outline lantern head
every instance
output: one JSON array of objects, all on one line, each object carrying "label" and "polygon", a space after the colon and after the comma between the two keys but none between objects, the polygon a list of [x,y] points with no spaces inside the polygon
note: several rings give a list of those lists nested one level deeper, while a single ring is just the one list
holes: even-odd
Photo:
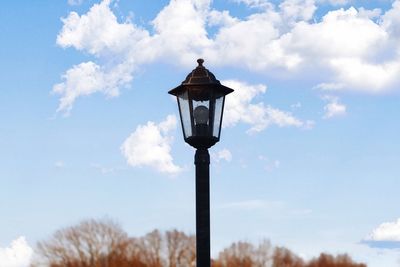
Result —
[{"label": "lantern head", "polygon": [[221,130],[225,96],[234,90],[222,85],[215,77],[212,73],[203,66],[204,60],[199,58],[197,61],[199,65],[193,70],[179,86],[169,91],[169,93],[177,97],[183,133],[185,141],[192,146],[199,149],[209,148],[219,141]]}]

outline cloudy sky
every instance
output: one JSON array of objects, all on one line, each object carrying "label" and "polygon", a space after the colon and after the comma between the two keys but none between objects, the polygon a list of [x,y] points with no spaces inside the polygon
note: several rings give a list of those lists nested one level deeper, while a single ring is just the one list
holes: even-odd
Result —
[{"label": "cloudy sky", "polygon": [[307,259],[322,252],[337,253],[347,252],[355,259],[374,267],[394,267],[400,265],[400,144],[398,140],[400,133],[400,1],[314,0],[160,0],[156,1],[118,0],[93,1],[89,0],[44,0],[29,4],[25,1],[5,1],[0,9],[0,195],[0,267],[26,267],[36,242],[46,238],[56,230],[88,218],[110,217],[118,220],[130,235],[142,235],[155,228],[163,230],[174,228],[193,233],[195,228],[193,149],[183,142],[176,102],[166,91],[178,85],[197,64],[196,58],[205,58],[204,65],[213,72],[222,83],[236,90],[227,97],[221,141],[211,149],[212,250],[215,256],[220,249],[237,240],[257,241],[267,237],[275,244],[285,246]]}]

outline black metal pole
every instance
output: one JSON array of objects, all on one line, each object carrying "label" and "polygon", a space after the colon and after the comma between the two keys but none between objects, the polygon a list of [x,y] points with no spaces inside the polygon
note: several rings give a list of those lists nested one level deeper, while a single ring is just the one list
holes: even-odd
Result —
[{"label": "black metal pole", "polygon": [[197,149],[195,155],[196,177],[196,267],[210,267],[211,260],[210,259],[210,200],[209,171],[210,157],[207,149]]}]

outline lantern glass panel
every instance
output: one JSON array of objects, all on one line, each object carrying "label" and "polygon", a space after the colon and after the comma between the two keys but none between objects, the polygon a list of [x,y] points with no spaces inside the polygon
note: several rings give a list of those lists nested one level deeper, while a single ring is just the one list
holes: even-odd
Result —
[{"label": "lantern glass panel", "polygon": [[193,128],[194,126],[193,132],[195,136],[209,136],[210,134],[210,124],[211,120],[210,119],[211,115],[210,108],[210,101],[197,101],[193,100],[193,113],[194,123]]},{"label": "lantern glass panel", "polygon": [[178,95],[177,99],[178,99],[179,108],[183,132],[185,138],[191,137],[193,133],[192,130],[192,123],[191,114],[190,103],[188,97],[188,91],[184,91],[182,94]]},{"label": "lantern glass panel", "polygon": [[225,95],[219,95],[215,100],[215,105],[214,112],[215,112],[214,116],[213,135],[215,137],[218,139],[219,139],[220,135],[222,120],[222,115],[224,104]]}]

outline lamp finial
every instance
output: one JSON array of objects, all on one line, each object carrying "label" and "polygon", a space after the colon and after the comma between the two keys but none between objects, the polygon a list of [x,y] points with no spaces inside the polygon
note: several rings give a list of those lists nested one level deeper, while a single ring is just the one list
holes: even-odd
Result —
[{"label": "lamp finial", "polygon": [[204,59],[200,58],[197,60],[197,62],[199,65],[199,67],[203,67]]}]

